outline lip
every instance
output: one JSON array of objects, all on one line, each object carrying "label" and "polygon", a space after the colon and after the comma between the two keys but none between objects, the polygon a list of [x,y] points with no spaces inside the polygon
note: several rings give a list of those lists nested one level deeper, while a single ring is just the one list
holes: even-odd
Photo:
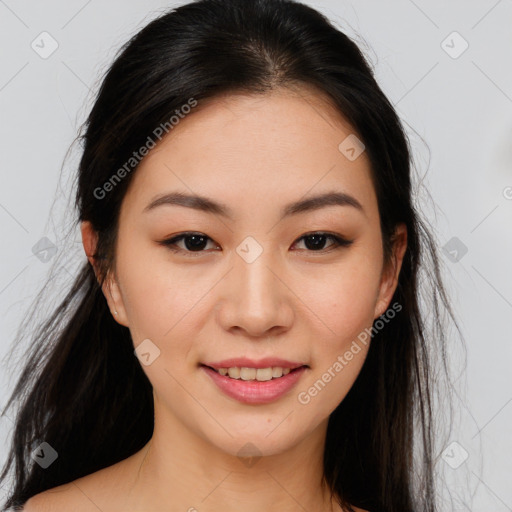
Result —
[{"label": "lip", "polygon": [[268,357],[258,360],[254,360],[247,358],[233,358],[224,360],[217,362],[205,362],[204,365],[217,369],[221,368],[238,367],[257,368],[278,367],[289,368],[293,370],[302,366],[308,366],[304,363],[298,362],[294,362],[278,358]]},{"label": "lip", "polygon": [[[308,367],[304,365],[295,366],[295,369],[286,375],[279,378],[266,381],[246,381],[239,379],[233,379],[227,376],[222,376],[215,370],[203,364],[200,368],[207,374],[224,394],[242,403],[249,404],[267,404],[276,401],[290,391],[298,382],[304,372]],[[245,367],[256,367],[254,366],[249,366],[244,363]],[[230,366],[238,366],[231,363]],[[273,366],[280,366],[276,364]]]}]

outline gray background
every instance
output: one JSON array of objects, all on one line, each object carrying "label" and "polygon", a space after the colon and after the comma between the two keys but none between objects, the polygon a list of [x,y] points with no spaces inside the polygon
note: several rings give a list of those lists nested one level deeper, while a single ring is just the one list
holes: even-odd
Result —
[{"label": "gray background", "polygon": [[[458,387],[455,407],[458,418],[439,461],[440,478],[447,486],[446,510],[512,511],[512,442],[511,438],[512,412],[511,360],[512,276],[510,268],[512,250],[512,30],[512,0],[458,1],[395,0],[391,2],[318,0],[304,2],[321,10],[360,45],[374,66],[377,79],[405,123],[414,150],[417,172],[431,193],[435,208],[425,205],[424,212],[436,227],[448,285],[467,345],[467,362],[458,342],[450,341],[456,364],[454,379]],[[70,180],[79,156],[79,147],[64,157],[92,103],[101,75],[122,43],[162,10],[178,3],[153,0],[68,0],[34,1],[0,0],[0,162],[0,221],[1,245],[0,294],[0,341],[2,405],[7,400],[20,364],[13,359],[12,344],[18,324],[31,314],[30,304],[52,265],[57,267],[57,296],[84,258],[77,231],[70,245],[64,246],[65,211],[68,206]],[[0,434],[6,442],[12,431],[12,419],[0,418]],[[46,237],[54,246],[44,257],[33,248]],[[56,51],[45,59],[40,54],[51,49],[52,39],[39,35],[46,31],[58,44]],[[1,464],[6,458],[5,442],[0,442]]]}]

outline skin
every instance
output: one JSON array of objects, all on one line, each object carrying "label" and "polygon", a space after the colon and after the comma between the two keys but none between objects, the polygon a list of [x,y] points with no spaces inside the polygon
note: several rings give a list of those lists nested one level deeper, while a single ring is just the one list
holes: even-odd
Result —
[{"label": "skin", "polygon": [[[337,147],[353,130],[317,91],[303,87],[299,90],[280,89],[262,96],[230,95],[201,104],[152,150],[139,166],[121,206],[115,263],[102,289],[115,319],[130,329],[135,348],[148,337],[160,350],[160,356],[143,368],[154,388],[155,418],[154,436],[142,450],[120,463],[43,494],[56,502],[73,500],[75,510],[105,510],[248,511],[340,510],[322,484],[322,461],[328,417],[351,388],[363,364],[369,345],[360,344],[362,349],[307,405],[298,402],[298,393],[311,387],[373,322],[390,306],[406,246],[406,227],[398,226],[391,264],[384,265],[378,207],[366,152],[351,162]],[[224,395],[198,365],[203,362],[243,356],[255,359],[273,355],[309,365],[293,390],[271,404],[246,405]],[[353,195],[365,209],[334,205],[279,220],[281,209],[287,204],[331,189]],[[200,194],[230,207],[233,219],[172,204],[143,211],[157,195],[173,191]],[[210,237],[202,252],[186,252],[185,240],[177,243],[184,253],[175,253],[158,242],[191,230]],[[334,248],[332,239],[327,238],[322,250],[309,249],[302,237],[307,233],[328,231],[354,241],[349,247]],[[248,235],[254,238],[264,251],[249,265],[235,250]],[[82,224],[83,247],[92,264],[97,235],[87,221]],[[261,457],[249,464],[236,455],[248,441]]]}]

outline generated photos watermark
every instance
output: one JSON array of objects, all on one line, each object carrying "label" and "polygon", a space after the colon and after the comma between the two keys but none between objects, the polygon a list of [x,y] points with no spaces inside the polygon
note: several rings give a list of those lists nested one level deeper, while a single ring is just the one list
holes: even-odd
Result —
[{"label": "generated photos watermark", "polygon": [[365,346],[368,344],[368,340],[375,334],[382,330],[396,315],[396,314],[402,310],[402,305],[395,302],[387,311],[376,320],[371,328],[366,328],[360,332],[356,339],[352,341],[350,348],[337,358],[333,363],[322,375],[315,383],[306,390],[299,393],[297,398],[299,402],[304,405],[310,403],[311,399],[318,395],[332,379],[344,369],[362,349],[361,344]]},{"label": "generated photos watermark", "polygon": [[99,200],[104,199],[108,193],[112,191],[131,171],[137,167],[137,166],[148,153],[152,149],[157,145],[156,139],[160,140],[167,134],[183,119],[190,113],[193,107],[197,106],[198,102],[194,98],[190,98],[186,104],[175,110],[175,115],[170,116],[169,120],[161,124],[155,128],[151,135],[148,136],[144,145],[140,147],[138,151],[134,151],[129,159],[100,187],[96,187],[93,192],[94,197]]}]

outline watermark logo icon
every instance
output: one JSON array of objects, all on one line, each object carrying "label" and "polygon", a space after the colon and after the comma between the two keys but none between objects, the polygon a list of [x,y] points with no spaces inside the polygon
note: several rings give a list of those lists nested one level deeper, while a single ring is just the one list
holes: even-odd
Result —
[{"label": "watermark logo icon", "polygon": [[251,236],[248,236],[242,241],[236,249],[236,252],[248,263],[252,263],[262,254],[263,250],[262,246]]},{"label": "watermark logo icon", "polygon": [[31,44],[31,48],[43,59],[47,59],[58,49],[59,45],[57,41],[47,31],[43,31],[33,40]]},{"label": "watermark logo icon", "polygon": [[134,351],[136,356],[143,365],[148,366],[150,365],[160,356],[161,352],[159,348],[149,339],[145,339],[140,343]]},{"label": "watermark logo icon", "polygon": [[469,455],[467,451],[458,443],[454,441],[444,450],[442,454],[442,458],[451,468],[456,469],[459,467],[468,459]]},{"label": "watermark logo icon", "polygon": [[44,469],[48,468],[58,457],[57,451],[47,442],[42,442],[31,454],[31,458]]},{"label": "watermark logo icon", "polygon": [[350,134],[339,144],[338,149],[348,160],[353,161],[357,159],[365,150],[365,146],[363,142],[354,134]]},{"label": "watermark logo icon", "polygon": [[254,466],[258,462],[262,455],[261,451],[251,442],[247,442],[238,452],[237,455],[245,466],[249,468]]},{"label": "watermark logo icon", "polygon": [[32,253],[43,263],[47,263],[57,252],[57,246],[46,237],[42,237],[32,248]]},{"label": "watermark logo icon", "polygon": [[450,261],[454,263],[458,262],[466,255],[468,251],[468,247],[457,237],[452,237],[443,247],[443,251]]},{"label": "watermark logo icon", "polygon": [[456,59],[460,57],[468,48],[469,44],[458,31],[452,31],[441,43],[441,47],[452,59]]}]

